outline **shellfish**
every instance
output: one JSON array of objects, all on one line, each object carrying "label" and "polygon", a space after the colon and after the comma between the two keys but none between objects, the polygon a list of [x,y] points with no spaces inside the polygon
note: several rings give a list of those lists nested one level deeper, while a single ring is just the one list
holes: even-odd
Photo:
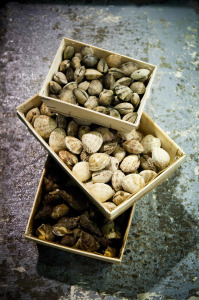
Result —
[{"label": "shellfish", "polygon": [[111,159],[109,155],[105,153],[95,153],[93,154],[89,157],[89,167],[91,171],[98,171],[103,169],[107,167],[108,164],[109,166],[110,160]]},{"label": "shellfish", "polygon": [[93,153],[97,152],[100,148],[103,142],[103,138],[101,134],[99,132],[95,131],[92,131],[87,133],[82,136],[82,142],[84,150],[89,153]]},{"label": "shellfish", "polygon": [[111,198],[114,194],[115,193],[113,189],[107,184],[103,183],[93,183],[95,184],[91,185],[89,190],[92,196],[97,200],[101,202],[104,202]]},{"label": "shellfish", "polygon": [[125,191],[130,193],[133,194],[137,193],[140,190],[145,186],[145,182],[143,177],[137,174],[130,174],[126,176],[125,177],[122,182],[122,186],[124,190]]},{"label": "shellfish", "polygon": [[73,175],[80,181],[82,182],[86,181],[91,178],[91,173],[89,167],[89,163],[84,161],[85,162],[79,162],[76,164],[75,165],[72,170]]},{"label": "shellfish", "polygon": [[125,173],[135,172],[138,168],[140,164],[140,161],[138,156],[136,155],[130,155],[126,156],[123,160],[120,165],[120,169]]}]

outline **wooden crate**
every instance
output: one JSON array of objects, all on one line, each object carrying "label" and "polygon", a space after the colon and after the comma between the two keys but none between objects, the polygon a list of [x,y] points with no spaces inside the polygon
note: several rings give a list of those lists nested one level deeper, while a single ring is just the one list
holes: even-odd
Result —
[{"label": "wooden crate", "polygon": [[39,135],[30,123],[26,120],[25,115],[31,108],[39,106],[42,102],[39,96],[35,95],[17,108],[17,113],[19,117],[27,127],[29,130],[47,150],[50,154],[60,165],[72,178],[76,180],[80,187],[86,194],[90,199],[98,208],[108,219],[113,220],[134,204],[134,203],[160,184],[172,174],[185,160],[186,155],[175,142],[168,137],[160,128],[147,114],[143,112],[140,123],[139,129],[144,135],[151,134],[157,137],[161,140],[162,148],[166,150],[169,154],[171,159],[170,165],[164,170],[160,172],[156,178],[151,181],[142,189],[127,200],[122,203],[118,206],[111,212],[103,206],[103,204],[96,199],[92,197],[85,185],[81,182],[74,176],[72,172],[66,165],[59,157],[50,147],[46,141]]},{"label": "wooden crate", "polygon": [[52,159],[52,158],[48,156],[38,187],[36,194],[31,212],[27,226],[25,232],[25,238],[30,241],[47,246],[53,247],[60,250],[67,251],[72,253],[77,254],[104,261],[112,263],[121,263],[129,231],[134,212],[135,208],[135,203],[132,207],[127,213],[128,219],[126,223],[126,228],[122,228],[124,233],[122,239],[121,247],[117,258],[108,257],[103,255],[104,254],[90,252],[78,249],[73,248],[69,246],[62,245],[54,242],[45,241],[38,238],[34,235],[34,228],[33,230],[34,224],[34,218],[40,204],[41,200],[42,193],[43,187],[43,183],[44,177],[48,171],[50,159]]},{"label": "wooden crate", "polygon": [[100,58],[105,58],[111,54],[117,54],[117,53],[112,52],[83,43],[69,39],[63,38],[48,73],[46,78],[39,93],[42,100],[52,111],[59,113],[66,116],[71,116],[75,118],[81,118],[82,120],[86,120],[99,125],[118,130],[129,131],[138,126],[140,122],[141,117],[150,89],[157,67],[151,64],[138,60],[118,54],[122,58],[122,63],[131,61],[137,63],[140,68],[146,68],[151,70],[151,74],[150,79],[147,85],[145,94],[144,94],[140,103],[138,111],[137,110],[138,115],[136,121],[132,123],[115,118],[107,115],[90,110],[80,106],[78,106],[55,99],[49,96],[49,83],[52,79],[55,72],[59,71],[59,66],[63,58],[63,52],[66,45],[74,46],[75,50],[79,52],[82,46],[87,45],[93,48],[96,55]]}]

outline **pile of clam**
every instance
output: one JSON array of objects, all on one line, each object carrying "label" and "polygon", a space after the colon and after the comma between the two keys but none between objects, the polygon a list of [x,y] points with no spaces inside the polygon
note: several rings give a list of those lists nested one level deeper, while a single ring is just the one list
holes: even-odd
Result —
[{"label": "pile of clam", "polygon": [[96,55],[91,47],[87,46],[83,46],[77,54],[73,46],[66,46],[63,55],[64,60],[61,63],[59,67],[59,71],[54,74],[52,80],[49,84],[49,96],[75,105],[80,105],[85,108],[133,123],[137,117],[137,111],[141,100],[144,94],[151,74],[151,70],[144,68],[140,68],[137,63],[131,61],[122,63],[121,55],[111,54],[105,58],[101,58]]},{"label": "pile of clam", "polygon": [[53,151],[58,154],[61,159],[70,169],[75,178],[85,184],[85,187],[93,197],[111,211],[117,206],[142,189],[147,184],[157,176],[159,172],[166,168],[170,163],[170,156],[161,146],[161,140],[150,134],[145,136],[139,131],[134,129],[130,132],[126,133],[99,126],[92,124],[83,124],[82,120],[69,118],[50,112],[44,103],[39,107],[31,109],[26,115],[27,120],[31,122],[38,134],[46,140]]}]

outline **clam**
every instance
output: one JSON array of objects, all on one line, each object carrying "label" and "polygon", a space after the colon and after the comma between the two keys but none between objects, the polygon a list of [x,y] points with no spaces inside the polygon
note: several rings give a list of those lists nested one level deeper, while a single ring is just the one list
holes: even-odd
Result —
[{"label": "clam", "polygon": [[96,66],[98,62],[98,57],[96,55],[92,54],[87,54],[83,56],[82,60],[82,64],[83,64],[88,68],[92,68]]},{"label": "clam", "polygon": [[102,127],[100,126],[98,127],[94,130],[98,132],[102,135],[103,141],[104,142],[109,142],[113,141],[113,138],[114,140],[116,136],[115,133],[108,128],[106,127]]},{"label": "clam", "polygon": [[80,159],[83,161],[89,162],[87,161],[89,161],[89,157],[92,155],[88,153],[83,149],[80,155]]},{"label": "clam", "polygon": [[137,174],[130,174],[126,176],[125,177],[122,182],[122,186],[124,190],[124,191],[128,192],[132,194],[134,194],[141,190],[145,185],[145,181],[144,181],[143,177]]},{"label": "clam", "polygon": [[125,62],[127,63],[123,63],[120,67],[121,71],[127,76],[129,76],[135,71],[138,69],[138,65],[136,63],[132,62]]},{"label": "clam", "polygon": [[65,74],[68,81],[69,82],[74,81],[74,71],[71,67],[67,69]]},{"label": "clam", "polygon": [[133,92],[129,87],[121,85],[116,85],[114,91],[115,89],[115,92],[119,99],[123,101],[130,101],[132,96]]},{"label": "clam", "polygon": [[34,107],[36,108],[33,108],[27,112],[26,117],[27,120],[32,124],[34,124],[34,122],[36,118],[36,117],[40,115],[40,111],[38,107]]},{"label": "clam", "polygon": [[67,135],[70,136],[77,136],[79,128],[78,124],[73,120],[71,120],[68,125],[67,128]]},{"label": "clam", "polygon": [[147,79],[148,79],[150,72],[150,70],[146,69],[140,69],[135,71],[131,74],[131,78],[134,80],[138,81],[143,82]]},{"label": "clam", "polygon": [[86,81],[84,81],[78,84],[78,88],[83,90],[87,91],[88,88],[90,84],[90,82]]},{"label": "clam", "polygon": [[83,162],[79,162],[76,164],[75,165],[72,170],[73,175],[80,181],[83,182],[89,180],[91,177],[91,173],[89,167],[89,163],[84,161]]},{"label": "clam", "polygon": [[97,66],[97,70],[102,73],[104,74],[108,72],[108,66],[104,58],[101,58],[98,63]]},{"label": "clam", "polygon": [[155,165],[156,166],[161,170],[162,170],[167,167],[170,163],[170,157],[168,153],[169,152],[167,152],[163,149],[158,147],[154,147],[152,151],[152,159]]},{"label": "clam", "polygon": [[116,118],[121,119],[121,115],[120,114],[116,109],[110,108],[109,109],[109,116]]},{"label": "clam", "polygon": [[137,93],[133,93],[130,102],[131,100],[131,102],[135,108],[140,104],[140,97]]},{"label": "clam", "polygon": [[106,61],[108,65],[109,68],[119,68],[121,64],[122,60],[121,56],[115,54],[111,54],[106,57]]},{"label": "clam", "polygon": [[88,109],[92,109],[91,110],[98,106],[98,98],[95,96],[90,96],[84,104],[84,107]]},{"label": "clam", "polygon": [[74,94],[77,100],[80,104],[84,105],[84,104],[88,99],[89,97],[87,93],[85,93],[87,92],[79,88],[75,88],[73,91]]},{"label": "clam", "polygon": [[82,136],[82,142],[84,150],[89,153],[93,153],[97,152],[100,148],[103,142],[103,138],[101,134],[99,132],[95,131],[90,131],[92,132],[87,133]]},{"label": "clam", "polygon": [[83,45],[80,51],[82,56],[84,56],[88,54],[93,55],[94,53],[93,49],[89,46],[85,45],[84,47]]},{"label": "clam", "polygon": [[141,133],[138,131],[134,129],[132,131],[128,132],[121,131],[117,131],[117,135],[123,139],[124,140],[129,140],[134,139],[140,141],[141,141],[143,137],[142,133]]},{"label": "clam", "polygon": [[91,194],[97,201],[104,202],[108,200],[114,195],[114,191],[108,184],[102,183],[93,183],[95,184],[91,185],[89,190]]},{"label": "clam", "polygon": [[63,57],[64,55],[64,60],[69,60],[74,56],[75,52],[75,50],[73,46],[66,46],[64,50]]},{"label": "clam", "polygon": [[123,116],[122,120],[127,121],[133,123],[136,121],[138,115],[137,112],[132,112],[130,113],[129,113]]},{"label": "clam", "polygon": [[59,84],[67,84],[68,82],[66,77],[64,73],[60,72],[56,72],[53,77],[53,80]]},{"label": "clam", "polygon": [[112,74],[115,79],[119,79],[125,76],[125,74],[120,70],[122,69],[116,68],[110,68],[108,71],[109,74]]},{"label": "clam", "polygon": [[134,108],[132,104],[131,103],[123,102],[125,103],[121,103],[115,106],[114,105],[114,109],[116,109],[121,115],[125,115],[133,112],[134,110]]},{"label": "clam", "polygon": [[141,168],[145,170],[149,170],[156,171],[156,166],[155,166],[153,161],[151,157],[147,155],[144,155],[140,157],[140,164]]},{"label": "clam", "polygon": [[82,82],[84,78],[86,71],[85,67],[84,66],[80,66],[82,67],[76,69],[74,73],[74,80],[78,83]]},{"label": "clam", "polygon": [[42,103],[41,107],[40,108],[40,114],[42,115],[46,115],[50,117],[54,116],[55,114],[47,107],[45,103]]},{"label": "clam", "polygon": [[120,169],[125,173],[135,172],[138,168],[140,164],[140,161],[138,156],[136,155],[130,155],[126,156],[123,160],[120,165]]},{"label": "clam", "polygon": [[116,170],[113,174],[111,181],[112,181],[112,185],[115,191],[118,191],[122,189],[122,180],[124,179],[125,175],[121,170]]},{"label": "clam", "polygon": [[74,154],[80,154],[82,150],[82,142],[78,139],[72,136],[67,136],[65,139],[66,148],[71,152]]},{"label": "clam", "polygon": [[109,73],[105,75],[103,79],[104,88],[109,90],[111,86],[115,83],[115,79],[113,75],[114,74]]},{"label": "clam", "polygon": [[88,93],[92,96],[97,96],[102,92],[103,88],[103,87],[102,83],[98,80],[92,80],[88,88]]},{"label": "clam", "polygon": [[35,120],[33,125],[38,134],[45,139],[48,139],[52,131],[57,127],[57,122],[56,124],[55,120],[50,117],[43,115],[39,115]]},{"label": "clam", "polygon": [[89,126],[87,125],[83,125],[81,126],[80,127],[78,133],[78,137],[81,141],[83,135],[86,133],[90,132],[91,130]]},{"label": "clam", "polygon": [[64,129],[60,128],[56,128],[56,129],[52,131],[49,137],[49,145],[53,151],[55,151],[57,153],[60,151],[65,149],[66,148],[65,141],[66,133]]},{"label": "clam", "polygon": [[113,197],[113,203],[117,205],[117,206],[122,203],[129,198],[130,198],[131,194],[127,192],[120,190],[121,191],[117,191]]},{"label": "clam", "polygon": [[158,175],[157,173],[151,170],[144,170],[140,172],[139,175],[143,177],[145,182],[145,184],[147,184],[152,180]]},{"label": "clam", "polygon": [[129,86],[131,84],[132,80],[131,78],[127,77],[123,77],[119,79],[116,81],[117,84],[125,86]]},{"label": "clam", "polygon": [[81,59],[79,57],[75,56],[71,59],[71,67],[76,70],[77,68],[78,70],[81,66]]},{"label": "clam", "polygon": [[73,81],[70,82],[63,87],[62,90],[62,91],[66,89],[73,90],[78,87],[78,86],[77,82]]},{"label": "clam", "polygon": [[111,103],[114,97],[114,94],[112,90],[110,90],[104,89],[99,95],[99,104],[103,106],[107,106],[112,104]]},{"label": "clam", "polygon": [[59,150],[59,156],[62,161],[71,169],[72,169],[74,165],[78,163],[78,159],[76,155],[69,152],[70,151],[65,150],[61,150],[60,152]]},{"label": "clam", "polygon": [[117,146],[117,142],[115,141],[111,141],[113,142],[107,142],[103,143],[100,149],[98,150],[101,152],[105,153],[109,155],[113,153]]},{"label": "clam", "polygon": [[104,202],[103,205],[103,206],[109,210],[109,211],[113,211],[116,207],[116,206],[117,205],[112,202],[106,201],[108,202]]},{"label": "clam", "polygon": [[53,94],[57,94],[55,95],[59,94],[62,88],[60,84],[54,81],[50,81],[49,84],[50,92]]},{"label": "clam", "polygon": [[59,95],[59,99],[65,102],[73,104],[77,104],[76,98],[75,95],[74,95],[72,90],[68,89],[65,89],[61,91]]},{"label": "clam", "polygon": [[161,147],[161,143],[160,139],[157,138],[150,134],[146,135],[141,141],[141,143],[144,148],[143,154],[151,153],[154,147]]},{"label": "clam", "polygon": [[95,183],[106,183],[110,181],[113,173],[109,170],[101,170],[99,171],[93,172],[92,175],[92,181]]},{"label": "clam", "polygon": [[118,145],[117,146],[115,150],[114,149],[113,155],[118,161],[119,163],[123,160],[126,155],[126,151],[125,150],[122,146]]},{"label": "clam", "polygon": [[70,69],[70,60],[64,60],[60,63],[59,68],[60,72],[65,72],[69,67]]},{"label": "clam", "polygon": [[97,171],[102,170],[107,167],[108,164],[109,166],[110,160],[111,159],[109,155],[105,153],[95,153],[93,154],[89,157],[89,167],[91,171]]},{"label": "clam", "polygon": [[135,93],[140,94],[138,95],[142,94],[141,95],[145,93],[146,89],[146,88],[143,82],[134,82],[130,85],[130,89]]},{"label": "clam", "polygon": [[119,165],[119,161],[114,157],[110,156],[110,163],[107,165],[106,170],[110,170],[110,171],[114,172],[118,169]]},{"label": "clam", "polygon": [[134,154],[141,154],[144,150],[144,148],[140,142],[136,140],[127,140],[129,141],[125,141],[123,144],[123,148],[128,152]]},{"label": "clam", "polygon": [[86,69],[85,76],[87,80],[93,80],[98,79],[104,75],[100,72],[94,69]]},{"label": "clam", "polygon": [[93,109],[93,110],[100,113],[108,115],[109,113],[109,109],[106,107],[102,106],[98,106]]},{"label": "clam", "polygon": [[77,57],[81,60],[83,56],[80,52],[76,52],[75,55],[75,57]]}]

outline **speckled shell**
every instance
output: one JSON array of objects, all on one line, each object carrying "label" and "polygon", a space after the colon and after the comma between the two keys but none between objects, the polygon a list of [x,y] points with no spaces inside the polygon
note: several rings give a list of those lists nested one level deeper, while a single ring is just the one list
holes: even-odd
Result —
[{"label": "speckled shell", "polygon": [[89,190],[92,196],[97,200],[101,202],[104,202],[111,198],[114,194],[115,193],[113,189],[107,184],[103,183],[93,183],[95,184],[91,185]]},{"label": "speckled shell", "polygon": [[121,191],[117,191],[113,197],[113,200],[114,204],[118,205],[117,206],[129,198],[131,195],[130,193],[120,190]]},{"label": "speckled shell", "polygon": [[83,182],[89,180],[91,177],[91,173],[89,167],[89,163],[87,162],[79,162],[73,167],[72,171],[73,175],[80,181]]},{"label": "speckled shell", "polygon": [[144,170],[140,172],[139,175],[143,177],[146,184],[148,183],[157,176],[157,173],[151,170]]},{"label": "speckled shell", "polygon": [[125,173],[135,172],[138,168],[140,164],[140,161],[138,156],[136,155],[128,155],[130,156],[126,156],[123,160],[120,165],[120,169]]},{"label": "speckled shell", "polygon": [[64,163],[65,163],[71,170],[73,166],[78,163],[78,159],[76,155],[69,152],[70,151],[65,150],[61,150],[60,152],[59,150],[59,156]]},{"label": "speckled shell", "polygon": [[110,155],[111,154],[113,153],[117,146],[117,142],[113,142],[115,141],[111,142],[107,142],[103,143],[100,149],[99,150],[99,151]]},{"label": "speckled shell", "polygon": [[138,80],[137,81],[143,82],[149,77],[150,71],[147,69],[140,69],[135,71],[131,74],[131,78],[134,80]]},{"label": "speckled shell", "polygon": [[66,135],[66,133],[64,129],[60,128],[57,128],[53,131],[52,131],[49,137],[49,144],[52,150],[56,152],[56,153],[62,150],[66,149],[65,139]]},{"label": "speckled shell", "polygon": [[110,162],[110,156],[105,153],[96,153],[92,154],[89,158],[89,166],[91,171],[98,171],[104,169]]},{"label": "speckled shell", "polygon": [[57,124],[54,119],[51,118],[47,116],[43,115],[39,115],[35,120],[34,123],[34,127],[38,134],[45,139],[48,139],[51,133],[57,126]]},{"label": "speckled shell", "polygon": [[116,204],[115,204],[112,202],[105,202],[104,201],[103,206],[106,208],[110,211],[112,211],[117,207]]},{"label": "speckled shell", "polygon": [[140,154],[144,151],[144,147],[141,144],[141,143],[136,140],[128,140],[130,141],[125,141],[123,144],[123,148],[128,152],[134,154]]},{"label": "speckled shell", "polygon": [[96,153],[100,148],[103,142],[103,140],[102,136],[99,132],[95,131],[90,131],[92,132],[87,133],[82,136],[82,141],[84,150],[89,153]]},{"label": "speckled shell", "polygon": [[152,159],[155,165],[161,170],[165,168],[169,165],[170,161],[170,157],[168,153],[163,149],[158,147],[154,147],[152,151]]},{"label": "speckled shell", "polygon": [[122,186],[124,190],[125,191],[130,193],[133,194],[137,193],[140,190],[145,186],[145,182],[142,176],[141,176],[137,174],[130,174],[126,176],[125,177],[122,182]]},{"label": "speckled shell", "polygon": [[118,191],[122,189],[122,180],[124,179],[125,175],[121,170],[116,170],[113,174],[112,178],[111,182],[112,180],[112,185],[115,191]]},{"label": "speckled shell", "polygon": [[144,148],[143,154],[151,153],[154,147],[161,147],[161,141],[157,138],[150,134],[148,135],[146,135],[141,141],[141,143]]},{"label": "speckled shell", "polygon": [[107,165],[106,169],[111,171],[114,172],[118,169],[119,165],[119,161],[114,157],[112,155],[110,158],[110,163]]},{"label": "speckled shell", "polygon": [[71,152],[75,154],[80,154],[82,150],[82,142],[78,139],[74,137],[70,136],[67,136],[65,139],[66,148]]},{"label": "speckled shell", "polygon": [[117,146],[115,150],[114,149],[113,155],[118,161],[119,163],[123,160],[126,155],[126,151],[122,146],[118,145]]},{"label": "speckled shell", "polygon": [[106,183],[110,181],[113,174],[110,170],[101,170],[99,171],[93,172],[92,175],[92,179],[94,183]]},{"label": "speckled shell", "polygon": [[104,142],[110,142],[116,137],[115,133],[110,130],[109,128],[103,127],[98,127],[94,130],[98,132],[102,135],[103,141]]}]

